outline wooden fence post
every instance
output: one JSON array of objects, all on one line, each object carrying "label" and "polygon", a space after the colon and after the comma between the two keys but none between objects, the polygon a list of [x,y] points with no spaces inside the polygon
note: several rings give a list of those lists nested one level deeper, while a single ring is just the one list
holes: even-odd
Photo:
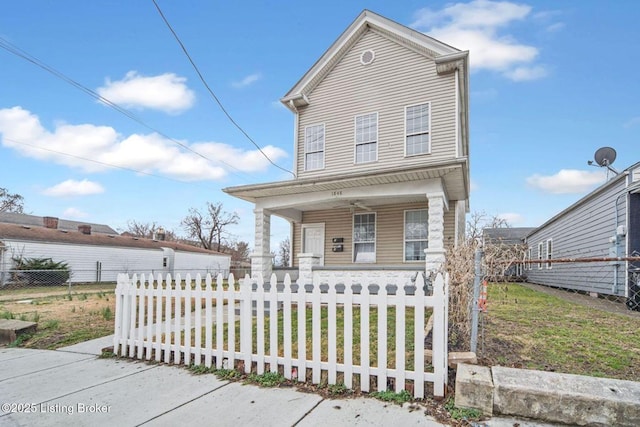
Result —
[{"label": "wooden fence post", "polygon": [[[240,291],[241,295],[240,312],[240,336],[241,353],[243,354],[244,368],[244,373],[250,373],[252,366],[252,331],[253,327],[252,323],[252,307],[253,303],[252,299],[252,282],[250,276],[245,274],[245,279],[240,281]],[[229,320],[230,324],[235,328],[235,317]],[[261,276],[258,277],[258,286],[260,286]]]},{"label": "wooden fence post", "polygon": [[283,339],[284,353],[283,351],[284,359],[284,374],[285,378],[290,379],[292,378],[292,300],[291,279],[289,274],[287,273],[284,278],[283,301]]},{"label": "wooden fence post", "polygon": [[434,369],[434,395],[438,397],[444,397],[447,372],[447,357],[446,350],[447,342],[446,331],[447,326],[446,311],[445,288],[445,280],[439,272],[434,280],[433,287],[434,306],[433,309],[434,322],[433,327],[433,351],[432,362]]},{"label": "wooden fence post", "polygon": [[123,336],[123,321],[125,317],[123,307],[124,297],[129,280],[128,275],[121,273],[117,275],[117,283],[115,291],[115,318],[114,333],[113,348],[114,353],[120,356],[124,355],[121,349],[122,348],[121,344]]},{"label": "wooden fence post", "polygon": [[424,372],[425,368],[424,343],[425,319],[425,303],[424,276],[420,273],[416,276],[415,285],[416,287],[414,297],[416,301],[414,311],[415,320],[414,323],[414,370],[415,374],[414,387],[414,398],[424,398]]}]

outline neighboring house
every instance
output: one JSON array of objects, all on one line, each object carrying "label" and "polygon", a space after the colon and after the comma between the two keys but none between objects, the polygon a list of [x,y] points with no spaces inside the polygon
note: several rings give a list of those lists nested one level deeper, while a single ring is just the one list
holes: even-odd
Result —
[{"label": "neighboring house", "polygon": [[[529,282],[593,293],[629,297],[629,270],[634,265],[628,261],[595,261],[602,258],[625,257],[640,256],[640,163],[636,163],[542,225],[527,236],[528,253],[525,273]],[[592,262],[547,262],[549,259],[583,259],[590,258]]]},{"label": "neighboring house", "polygon": [[292,262],[303,273],[322,268],[375,270],[394,269],[433,270],[444,261],[446,249],[464,235],[465,216],[469,208],[468,54],[365,9],[280,101],[294,114],[294,180],[226,188],[226,193],[255,204],[255,251],[252,257],[252,272],[269,275],[273,269],[270,251],[270,222],[273,215],[286,219],[291,224]]},{"label": "neighboring house", "polygon": [[33,215],[9,212],[0,212],[0,223],[14,224],[39,227],[45,225],[49,225],[50,228],[56,228],[60,230],[73,231],[77,231],[79,226],[91,226],[92,233],[113,234],[118,234],[116,230],[107,225],[61,219],[54,217],[42,217]]},{"label": "neighboring house", "polygon": [[[482,237],[484,252],[492,254],[494,263],[493,271],[488,273],[492,278],[499,276],[513,280],[521,280],[525,275],[523,261],[525,250],[525,239],[527,235],[537,229],[533,227],[501,227],[497,228],[484,228]],[[504,264],[509,261],[512,264]]]},{"label": "neighboring house", "polygon": [[109,234],[93,233],[92,226],[81,224],[78,231],[72,231],[54,228],[52,222],[39,225],[24,225],[0,223],[0,286],[12,281],[10,272],[15,266],[14,258],[51,258],[54,262],[66,262],[72,271],[70,282],[86,282],[115,281],[118,273],[180,273],[184,276],[188,272],[199,273],[228,274],[231,256],[180,243]]}]

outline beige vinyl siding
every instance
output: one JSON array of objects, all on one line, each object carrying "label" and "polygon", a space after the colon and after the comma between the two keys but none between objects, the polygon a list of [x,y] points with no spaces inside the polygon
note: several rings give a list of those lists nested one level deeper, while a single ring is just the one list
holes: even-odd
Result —
[{"label": "beige vinyl siding", "polygon": [[458,204],[453,201],[449,201],[449,210],[445,211],[444,218],[444,242],[445,248],[449,248],[455,246],[455,231],[456,215],[455,210],[459,208]]},{"label": "beige vinyl siding", "polygon": [[[306,126],[325,122],[325,170],[304,172],[304,152],[300,148],[298,154],[298,174],[299,178],[335,174],[344,174],[345,170],[362,171],[381,171],[420,165],[429,166],[455,157],[455,90],[454,73],[440,77],[432,60],[386,38],[373,30],[368,30],[362,37],[318,86],[307,95],[310,100],[310,105],[299,110],[298,147],[304,147],[304,130]],[[405,107],[429,102],[431,106],[431,154],[405,157]],[[354,165],[354,116],[370,112],[378,112],[378,162]],[[360,54],[367,49],[374,50],[376,56],[373,63],[365,66],[360,63]]]},{"label": "beige vinyl siding", "polygon": [[[325,266],[336,265],[347,265],[352,264],[353,250],[353,213],[376,212],[376,264],[387,265],[396,265],[405,264],[403,260],[404,230],[404,210],[424,209],[428,207],[426,201],[424,203],[414,203],[398,205],[375,207],[370,211],[358,209],[353,212],[349,208],[332,210],[312,211],[303,213],[303,222],[307,224],[314,223],[325,223]],[[445,245],[452,245],[454,240],[455,226],[455,203],[451,202],[449,211],[445,213]],[[294,266],[298,266],[298,255],[301,251],[301,223],[294,224],[293,247]],[[343,237],[344,252],[332,252],[332,240],[336,237]],[[406,264],[420,264],[424,262],[407,262]]]}]

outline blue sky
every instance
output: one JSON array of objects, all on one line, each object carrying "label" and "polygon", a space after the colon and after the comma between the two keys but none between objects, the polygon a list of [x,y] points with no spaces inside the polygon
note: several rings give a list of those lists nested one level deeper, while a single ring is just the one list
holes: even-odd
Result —
[{"label": "blue sky", "polygon": [[[279,166],[292,168],[293,115],[278,102],[365,7],[471,53],[470,99],[471,170],[472,182],[471,210],[502,216],[514,226],[537,226],[605,181],[605,170],[586,165],[597,148],[610,145],[619,153],[614,167],[621,170],[640,160],[640,85],[637,80],[640,2],[590,0],[509,2],[375,1],[255,1],[229,2],[157,0],[213,90],[230,114]],[[26,213],[107,224],[124,231],[129,220],[158,224],[183,235],[180,222],[190,208],[204,208],[207,201],[223,203],[225,210],[239,212],[241,223],[229,231],[253,245],[253,206],[225,195],[220,188],[286,179],[291,175],[270,165],[229,121],[205,89],[151,1],[30,1],[6,3],[0,16],[0,45],[13,45],[79,83],[134,113],[148,128],[96,100],[62,80],[6,50],[0,48],[0,186],[24,196]],[[285,222],[273,221],[273,247],[289,232]]]}]

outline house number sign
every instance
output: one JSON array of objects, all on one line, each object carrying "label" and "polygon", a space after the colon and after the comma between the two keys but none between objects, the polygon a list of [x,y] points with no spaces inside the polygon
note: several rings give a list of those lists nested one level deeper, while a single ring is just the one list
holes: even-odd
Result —
[{"label": "house number sign", "polygon": [[331,194],[332,197],[335,197],[342,196],[342,191],[332,191]]}]

